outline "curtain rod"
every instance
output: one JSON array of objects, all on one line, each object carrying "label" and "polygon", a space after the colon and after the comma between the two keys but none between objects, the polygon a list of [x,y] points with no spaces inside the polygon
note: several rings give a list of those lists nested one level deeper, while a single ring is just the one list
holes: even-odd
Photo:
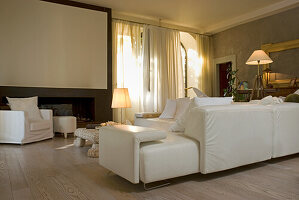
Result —
[{"label": "curtain rod", "polygon": [[176,28],[172,28],[166,27],[159,25],[155,25],[147,23],[143,23],[130,20],[126,20],[118,18],[111,18],[114,20],[118,20],[127,22],[134,23],[142,25],[149,25],[162,28],[173,30],[179,31],[181,32],[185,32],[195,34],[206,36],[210,37],[210,35],[202,34],[197,32],[189,31],[184,31]]}]

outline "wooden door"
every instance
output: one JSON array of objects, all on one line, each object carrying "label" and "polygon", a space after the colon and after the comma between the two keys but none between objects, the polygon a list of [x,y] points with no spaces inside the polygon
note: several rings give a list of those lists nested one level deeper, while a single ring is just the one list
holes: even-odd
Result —
[{"label": "wooden door", "polygon": [[224,88],[225,90],[228,86],[227,71],[228,68],[231,64],[231,62],[226,62],[228,63],[223,63],[219,64],[219,80],[220,96],[224,96]]}]

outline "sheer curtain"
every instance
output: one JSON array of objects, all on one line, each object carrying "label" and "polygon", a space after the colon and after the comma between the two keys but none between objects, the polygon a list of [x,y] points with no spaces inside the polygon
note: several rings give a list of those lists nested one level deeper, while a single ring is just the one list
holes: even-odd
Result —
[{"label": "sheer curtain", "polygon": [[168,98],[173,99],[181,97],[184,97],[184,90],[183,69],[181,60],[180,41],[180,35],[178,31],[151,26],[145,26],[143,34],[143,79],[144,83],[143,88],[143,102],[144,110],[150,112],[162,112]]},{"label": "sheer curtain", "polygon": [[214,94],[213,88],[215,79],[215,71],[211,62],[212,56],[212,45],[211,40],[209,36],[200,35],[196,35],[196,39],[198,52],[199,59],[201,67],[201,75],[199,79],[199,87],[203,92],[209,96],[213,96]]},{"label": "sheer curtain", "polygon": [[[132,108],[123,109],[123,117],[122,122],[126,119],[130,120],[130,121],[134,120],[134,113],[143,111],[143,89],[143,85],[142,44],[142,40],[141,33],[142,35],[143,26],[138,24],[125,22],[123,21],[114,20],[112,23],[113,29],[113,88],[128,88],[131,101],[132,105]],[[120,109],[114,109],[113,111],[114,121],[120,121]]]}]

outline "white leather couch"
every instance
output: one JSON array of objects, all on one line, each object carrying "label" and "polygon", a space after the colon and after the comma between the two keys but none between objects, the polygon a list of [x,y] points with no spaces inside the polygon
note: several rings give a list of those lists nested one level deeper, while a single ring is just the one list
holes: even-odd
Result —
[{"label": "white leather couch", "polygon": [[[148,183],[199,172],[206,174],[233,168],[270,159],[276,157],[297,153],[299,152],[299,125],[298,121],[299,115],[299,104],[291,103],[284,103],[280,105],[267,106],[247,104],[245,105],[205,106],[192,109],[187,121],[184,133],[165,132],[168,136],[164,139],[153,138],[150,140],[142,138],[136,139],[130,134],[118,130],[108,131],[106,127],[100,131],[100,164],[133,183],[143,182]],[[135,175],[130,174],[125,170],[133,170],[130,167],[126,167],[128,163],[134,165]],[[146,138],[150,138],[152,132],[148,131],[140,135]],[[127,159],[129,155],[137,155],[138,159]],[[124,170],[121,174],[119,170]],[[137,141],[137,147],[134,141]],[[125,146],[121,145],[126,142]],[[122,153],[126,152],[127,156]],[[127,141],[131,141],[130,145]],[[131,144],[132,148],[128,148]]]},{"label": "white leather couch", "polygon": [[299,152],[299,103],[289,103],[285,102],[285,103],[274,105],[269,106],[273,111],[274,123],[273,142],[272,157],[274,158],[294,154]]},{"label": "white leather couch", "polygon": [[28,119],[27,113],[23,111],[19,111],[1,110],[0,113],[0,143],[9,143],[22,144],[34,142],[51,138],[54,136],[53,129],[52,110],[41,109],[40,111],[43,119],[34,121]]}]

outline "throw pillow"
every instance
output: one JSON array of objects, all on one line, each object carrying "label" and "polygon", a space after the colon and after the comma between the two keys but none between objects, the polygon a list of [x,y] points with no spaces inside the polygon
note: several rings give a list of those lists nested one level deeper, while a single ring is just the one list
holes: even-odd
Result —
[{"label": "throw pillow", "polygon": [[209,97],[207,95],[197,88],[193,88],[195,87],[192,88],[195,93],[197,97]]},{"label": "throw pillow", "polygon": [[298,94],[299,96],[299,88],[298,90],[294,92],[294,94]]},{"label": "throw pillow", "polygon": [[11,110],[16,111],[23,111],[27,113],[30,120],[42,120],[41,114],[39,109],[37,106],[37,98],[39,97],[21,98],[12,98],[6,97],[7,99]]},{"label": "throw pillow", "polygon": [[189,97],[185,97],[187,98],[180,98],[176,99],[176,108],[175,119],[178,119],[181,115],[185,114],[184,113],[188,108],[191,101]]},{"label": "throw pillow", "polygon": [[175,117],[176,109],[176,100],[172,100],[168,99],[165,107],[162,114],[158,117],[160,118],[163,119],[161,118],[167,119],[171,119]]},{"label": "throw pillow", "polygon": [[185,126],[186,120],[190,112],[193,108],[198,107],[212,105],[224,105],[231,104],[232,102],[232,97],[210,97],[204,98],[194,97],[188,107],[184,112],[169,129],[169,131],[176,132],[182,132],[185,130]]},{"label": "throw pillow", "polygon": [[290,102],[299,103],[299,94],[291,94],[287,96],[285,100],[285,102]]}]

